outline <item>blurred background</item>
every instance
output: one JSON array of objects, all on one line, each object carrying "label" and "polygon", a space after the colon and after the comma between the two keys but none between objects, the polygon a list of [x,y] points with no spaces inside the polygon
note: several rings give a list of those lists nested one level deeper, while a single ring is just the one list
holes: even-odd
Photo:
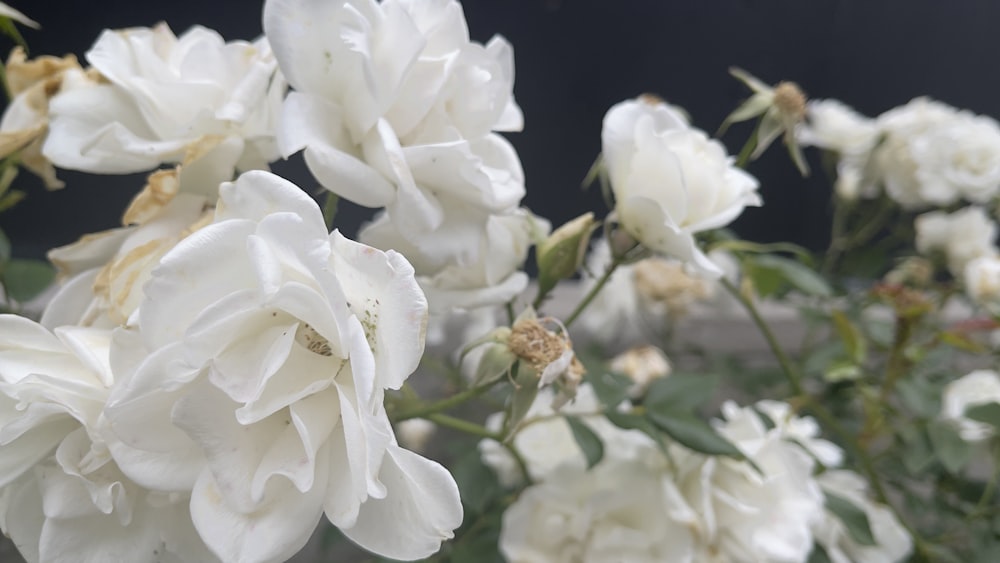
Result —
[{"label": "blurred background", "polygon": [[[994,58],[1000,51],[1000,36],[995,29],[1000,17],[1000,3],[987,0],[808,0],[711,0],[464,0],[471,36],[482,42],[499,33],[514,45],[516,61],[515,95],[526,117],[525,131],[508,136],[520,154],[527,180],[525,205],[557,225],[585,211],[605,212],[598,189],[581,191],[581,181],[600,150],[601,119],[612,104],[648,91],[687,109],[695,126],[714,133],[724,118],[750,92],[726,72],[730,66],[740,66],[768,83],[794,80],[813,98],[835,97],[871,117],[923,94],[974,112],[1000,116],[1000,71]],[[23,29],[33,55],[75,53],[81,58],[103,28],[148,26],[165,20],[178,35],[196,23],[218,30],[227,39],[252,39],[261,34],[261,0],[177,0],[149,3],[126,0],[7,0],[43,25],[41,30]],[[16,256],[39,257],[51,247],[71,242],[82,234],[118,226],[125,205],[144,182],[145,174],[118,177],[98,176],[62,171],[67,188],[48,193],[32,175],[23,172],[14,186],[28,192],[27,199],[0,217],[0,226],[12,239]],[[745,238],[761,241],[789,240],[822,250],[828,238],[830,183],[812,152],[813,177],[802,180],[779,145],[749,168],[760,180],[765,206],[745,212],[734,227]],[[274,166],[274,170],[309,190],[318,189],[297,155]],[[372,211],[344,205],[338,219],[341,229],[352,235]],[[738,152],[753,126],[739,123],[722,138],[732,154]],[[0,49],[11,44],[0,38]]]}]

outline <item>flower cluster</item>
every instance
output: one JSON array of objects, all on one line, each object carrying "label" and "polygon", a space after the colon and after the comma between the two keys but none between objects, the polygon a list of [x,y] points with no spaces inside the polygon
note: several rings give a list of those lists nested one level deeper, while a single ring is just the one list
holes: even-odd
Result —
[{"label": "flower cluster", "polygon": [[[717,431],[728,439],[747,457],[744,461],[700,454],[675,443],[668,444],[668,457],[647,434],[614,426],[604,417],[590,387],[581,387],[576,402],[566,407],[563,413],[577,415],[605,443],[604,458],[589,470],[564,418],[553,417],[541,395],[513,438],[533,482],[504,515],[499,547],[510,562],[545,561],[614,560],[626,553],[628,561],[806,561],[816,541],[838,562],[862,552],[874,560],[897,561],[912,550],[908,534],[886,508],[867,498],[863,479],[848,470],[832,470],[844,461],[840,448],[818,437],[819,428],[812,419],[794,416],[787,404],[767,400],[742,409],[732,402],[723,405],[723,419],[715,421]],[[858,545],[847,533],[839,517],[825,507],[829,493],[849,498],[871,515],[876,545]],[[487,441],[480,444],[485,462],[497,470],[502,482],[510,484],[523,479],[509,455],[497,443]],[[656,534],[647,527],[656,524]],[[819,467],[827,470],[816,477]]]}]

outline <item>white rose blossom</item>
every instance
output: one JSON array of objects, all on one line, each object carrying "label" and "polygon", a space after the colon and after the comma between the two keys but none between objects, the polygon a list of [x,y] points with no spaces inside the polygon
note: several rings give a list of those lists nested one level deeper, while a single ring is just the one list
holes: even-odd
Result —
[{"label": "white rose blossom", "polygon": [[609,563],[625,561],[639,563],[694,563],[698,561],[692,529],[694,513],[678,492],[672,477],[662,464],[651,464],[639,459],[610,459],[587,471],[580,467],[565,465],[553,471],[550,478],[525,490],[504,514],[499,542],[501,553],[511,563],[581,562],[593,563]]},{"label": "white rose blossom", "polygon": [[154,169],[162,163],[199,162],[208,196],[214,197],[219,182],[231,180],[235,171],[266,168],[278,155],[275,139],[276,120],[285,86],[266,41],[226,43],[215,31],[195,26],[177,38],[165,23],[151,28],[132,28],[118,31],[106,30],[85,56],[100,77],[100,81],[76,72],[70,88],[51,99],[49,131],[42,151],[56,166],[96,173],[130,173]]},{"label": "white rose blossom", "polygon": [[952,422],[956,427],[961,438],[970,442],[978,442],[994,436],[994,430],[989,424],[969,419],[965,415],[965,411],[972,407],[992,403],[1000,403],[1000,375],[994,370],[975,370],[953,381],[946,385],[943,392],[941,417]]},{"label": "white rose blossom", "polygon": [[[816,463],[811,454],[793,441],[799,432],[786,432],[785,427],[797,428],[797,422],[777,426],[768,430],[758,414],[750,407],[740,408],[730,401],[723,405],[724,420],[716,421],[716,430],[758,466],[759,471],[743,461],[690,453],[677,455],[679,468],[678,487],[699,517],[701,541],[724,560],[744,560],[778,562],[804,562],[813,547],[812,527],[822,518],[824,501],[823,494],[812,475]],[[804,436],[816,438],[810,431]]]},{"label": "white rose blossom", "polygon": [[[303,149],[306,165],[324,187],[360,205],[385,208],[396,229],[406,237],[445,229],[450,233],[424,251],[473,261],[481,246],[482,224],[489,214],[512,210],[524,195],[524,181],[519,160],[510,143],[491,131],[520,131],[522,116],[511,94],[514,76],[512,47],[503,39],[495,36],[486,46],[470,41],[461,5],[455,0],[353,0],[331,3],[314,0],[267,0],[263,24],[282,71],[295,90],[286,98],[278,141],[285,157]],[[455,227],[465,235],[453,237]]]},{"label": "white rose blossom", "polygon": [[969,261],[965,267],[962,280],[966,292],[973,302],[981,304],[1000,304],[1000,256],[992,255],[979,257]]},{"label": "white rose blossom", "polygon": [[694,235],[703,231],[724,227],[738,217],[746,206],[760,205],[761,201],[757,193],[758,182],[749,174],[735,167],[722,144],[709,138],[703,131],[692,128],[678,112],[650,95],[616,104],[605,116],[602,133],[603,159],[615,198],[615,216],[624,229],[645,246],[656,252],[675,257],[708,276],[720,277],[723,271],[704,255],[695,242]]},{"label": "white rose blossom", "polygon": [[946,259],[948,268],[955,277],[961,278],[968,263],[979,257],[996,255],[998,252],[994,244],[997,234],[997,226],[982,207],[970,206],[951,213],[940,211],[933,211],[919,215],[915,220],[916,239],[915,244],[917,251],[925,255],[937,251],[943,252]]},{"label": "white rose blossom", "polygon": [[864,179],[869,163],[870,154],[879,140],[880,134],[876,121],[861,115],[851,108],[836,100],[831,99],[811,100],[807,103],[807,120],[805,125],[797,130],[797,137],[801,143],[817,147],[837,153],[838,159],[835,187],[836,193],[848,201],[860,197],[872,198],[877,194],[870,182],[865,183]]},{"label": "white rose blossom", "polygon": [[327,231],[317,204],[296,186],[266,172],[247,172],[235,182],[222,185],[214,223],[194,232],[167,253],[146,285],[137,330],[123,333],[117,369],[127,377],[107,408],[110,424],[124,444],[113,452],[123,470],[137,481],[166,490],[192,490],[191,513],[196,527],[214,553],[224,560],[275,561],[286,559],[304,546],[322,513],[350,539],[376,554],[398,559],[416,559],[433,554],[463,520],[456,483],[444,467],[398,446],[383,405],[384,390],[399,388],[421,358],[427,310],[425,300],[404,257],[392,251],[384,253]]},{"label": "white rose blossom", "polygon": [[109,453],[110,439],[101,413],[114,381],[108,355],[112,335],[108,330],[66,326],[52,332],[23,317],[3,314],[0,318],[0,508],[0,527],[28,561],[215,561],[195,530],[188,509],[188,495],[182,491],[171,493],[147,490],[124,476]]},{"label": "white rose blossom", "polygon": [[824,491],[838,495],[862,510],[867,516],[875,545],[870,546],[860,545],[853,540],[840,518],[828,511],[823,520],[814,527],[815,540],[823,546],[832,563],[896,563],[904,560],[912,551],[912,538],[895,516],[890,508],[869,499],[867,493],[868,486],[864,478],[852,471],[844,470],[831,470],[818,475],[817,480]]},{"label": "white rose blossom", "polygon": [[883,184],[889,196],[907,210],[949,205],[963,199],[976,203],[986,203],[1000,192],[1000,128],[994,119],[958,110],[946,104],[925,98],[916,98],[907,104],[887,111],[876,119],[883,138],[872,154],[875,179]]}]

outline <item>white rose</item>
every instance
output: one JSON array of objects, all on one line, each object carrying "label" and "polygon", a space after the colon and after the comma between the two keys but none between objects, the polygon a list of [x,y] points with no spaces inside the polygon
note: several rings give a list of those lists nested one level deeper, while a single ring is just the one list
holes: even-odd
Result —
[{"label": "white rose", "polygon": [[796,131],[796,136],[802,144],[815,146],[838,153],[836,188],[838,194],[844,199],[853,200],[859,197],[874,197],[876,193],[870,181],[865,182],[865,174],[869,164],[870,153],[879,141],[880,133],[876,121],[858,113],[838,100],[830,99],[809,100],[807,107],[807,123]]},{"label": "white rose", "polygon": [[975,202],[985,202],[1000,190],[1000,129],[991,119],[961,112],[946,104],[925,98],[916,98],[907,104],[893,109],[876,118],[884,138],[872,154],[875,173],[884,185],[888,196],[907,209],[949,205],[964,197]]},{"label": "white rose", "polygon": [[701,538],[726,560],[744,560],[782,562],[800,562],[805,561],[813,546],[811,528],[822,518],[824,497],[812,474],[816,462],[801,446],[789,440],[784,430],[778,426],[768,430],[757,413],[749,407],[741,408],[728,401],[723,407],[724,421],[716,421],[716,429],[760,468],[760,473],[746,462],[720,457],[708,457],[697,454],[679,455],[678,487],[701,519]]},{"label": "white rose", "polygon": [[809,100],[807,107],[807,123],[795,132],[799,141],[807,145],[815,146],[844,155],[864,155],[872,149],[878,139],[879,131],[875,121],[860,114],[840,101],[832,99]]},{"label": "white rose", "polygon": [[[264,27],[282,71],[296,90],[286,99],[278,141],[285,156],[303,149],[307,166],[325,188],[367,207],[385,207],[400,233],[412,236],[436,231],[466,212],[451,202],[458,201],[478,211],[477,215],[507,211],[524,196],[524,182],[518,157],[508,142],[490,131],[520,131],[522,119],[512,96],[513,56],[509,44],[497,36],[485,46],[471,42],[460,4],[453,0],[430,2],[407,0],[323,2],[312,0],[267,0],[264,12]],[[464,244],[462,256],[475,255],[480,245],[460,237],[451,241],[451,248]]]},{"label": "white rose", "polygon": [[993,427],[985,423],[965,418],[965,411],[972,407],[996,402],[1000,404],[1000,376],[994,370],[975,370],[947,384],[943,390],[941,418],[952,421],[962,439],[971,442],[981,441],[989,438],[994,435]]},{"label": "white rose", "polygon": [[195,531],[188,508],[188,495],[183,491],[171,494],[147,490],[125,477],[111,457],[101,413],[114,380],[109,364],[110,331],[67,326],[52,332],[23,317],[5,315],[0,316],[0,509],[0,529],[11,538],[27,561],[113,561],[152,560],[215,561]]},{"label": "white rose", "polygon": [[[327,233],[318,205],[296,186],[266,172],[248,172],[233,183],[222,184],[215,222],[194,233],[165,254],[146,287],[134,343],[117,353],[129,378],[106,410],[113,428],[127,447],[114,451],[121,467],[136,479],[169,490],[193,487],[191,512],[196,528],[212,549],[223,560],[271,561],[287,559],[305,544],[323,512],[348,537],[366,549],[394,559],[416,559],[433,554],[463,520],[456,482],[442,466],[398,446],[382,403],[385,389],[398,389],[418,364],[423,351],[427,304],[404,257],[346,240],[339,232]],[[152,353],[126,365],[142,345]]]},{"label": "white rose", "polygon": [[733,165],[723,146],[699,130],[691,128],[679,114],[658,100],[648,96],[620,103],[610,109],[604,119],[602,135],[603,156],[616,202],[615,212],[624,229],[649,249],[675,257],[705,273],[717,277],[723,272],[701,252],[693,238],[696,233],[725,226],[737,218],[746,206],[760,205],[756,179]]},{"label": "white rose", "polygon": [[581,562],[596,563],[630,562],[641,563],[694,563],[696,547],[691,531],[693,512],[678,493],[670,474],[661,467],[652,466],[639,460],[613,459],[588,471],[576,466],[563,466],[553,472],[550,479],[526,489],[504,513],[499,542],[500,551],[510,563]]},{"label": "white rose", "polygon": [[51,99],[49,133],[42,152],[57,166],[97,173],[128,173],[154,169],[162,163],[201,160],[211,198],[220,182],[232,179],[234,171],[263,168],[278,157],[274,136],[275,123],[285,82],[275,73],[276,63],[265,41],[226,43],[215,31],[195,26],[177,38],[165,23],[152,28],[134,28],[116,31],[106,30],[87,54],[87,60],[103,79],[75,86]]},{"label": "white rose", "polygon": [[955,277],[960,278],[964,273],[966,265],[978,257],[995,255],[997,251],[994,244],[997,234],[997,226],[982,207],[970,206],[949,214],[941,211],[928,212],[918,216],[915,220],[916,239],[915,244],[917,251],[926,255],[935,251],[943,252],[947,260],[948,268]]},{"label": "white rose", "polygon": [[[590,385],[582,383],[577,390],[575,400],[565,405],[556,413],[551,406],[555,393],[551,386],[540,391],[513,438],[513,445],[522,456],[533,481],[545,481],[555,469],[562,466],[586,468],[587,462],[575,439],[569,426],[562,415],[577,416],[601,439],[604,445],[606,459],[629,459],[654,446],[650,438],[638,430],[627,430],[617,427],[600,414],[603,408]],[[480,442],[479,447],[484,463],[495,470],[502,484],[511,487],[523,482],[523,477],[517,464],[509,452],[498,442],[487,439]],[[487,419],[486,426],[492,430],[499,431],[503,422],[503,413],[495,413]]]},{"label": "white rose", "polygon": [[859,475],[849,470],[832,470],[821,474],[816,478],[823,490],[837,495],[849,501],[866,513],[876,545],[870,546],[859,545],[851,537],[841,519],[830,512],[826,512],[822,521],[815,526],[814,531],[818,543],[822,545],[833,563],[895,563],[904,560],[912,551],[912,539],[906,530],[897,519],[890,508],[872,501],[867,497],[867,482]]},{"label": "white rose", "polygon": [[[433,314],[443,314],[454,308],[470,309],[506,303],[521,293],[527,286],[528,276],[521,269],[533,243],[547,235],[550,229],[548,222],[524,209],[516,209],[509,213],[485,216],[479,225],[460,224],[453,228],[444,228],[430,235],[407,237],[397,228],[398,224],[385,213],[361,230],[358,237],[363,243],[382,249],[392,249],[402,253],[413,264],[420,283],[427,296]],[[470,239],[479,239],[479,247],[473,259],[442,258],[440,250]],[[460,211],[453,214],[457,218],[464,216]]]},{"label": "white rose", "polygon": [[982,304],[1000,302],[1000,257],[993,255],[977,257],[967,263],[963,273],[963,283],[966,293],[974,302]]},{"label": "white rose", "polygon": [[[962,111],[952,119],[940,124],[912,142],[912,158],[918,163],[917,178],[924,193],[942,194],[953,192],[960,197],[975,203],[985,203],[993,199],[1000,189],[1000,125],[990,117],[972,115]],[[950,201],[940,201],[935,203],[950,203]]]}]

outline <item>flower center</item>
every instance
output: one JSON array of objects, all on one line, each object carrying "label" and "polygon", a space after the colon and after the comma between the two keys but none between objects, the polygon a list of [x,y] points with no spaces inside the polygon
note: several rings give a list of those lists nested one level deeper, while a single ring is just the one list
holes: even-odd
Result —
[{"label": "flower center", "polygon": [[333,355],[329,341],[308,324],[304,323],[297,328],[294,340],[310,351],[316,354],[329,357]]}]

